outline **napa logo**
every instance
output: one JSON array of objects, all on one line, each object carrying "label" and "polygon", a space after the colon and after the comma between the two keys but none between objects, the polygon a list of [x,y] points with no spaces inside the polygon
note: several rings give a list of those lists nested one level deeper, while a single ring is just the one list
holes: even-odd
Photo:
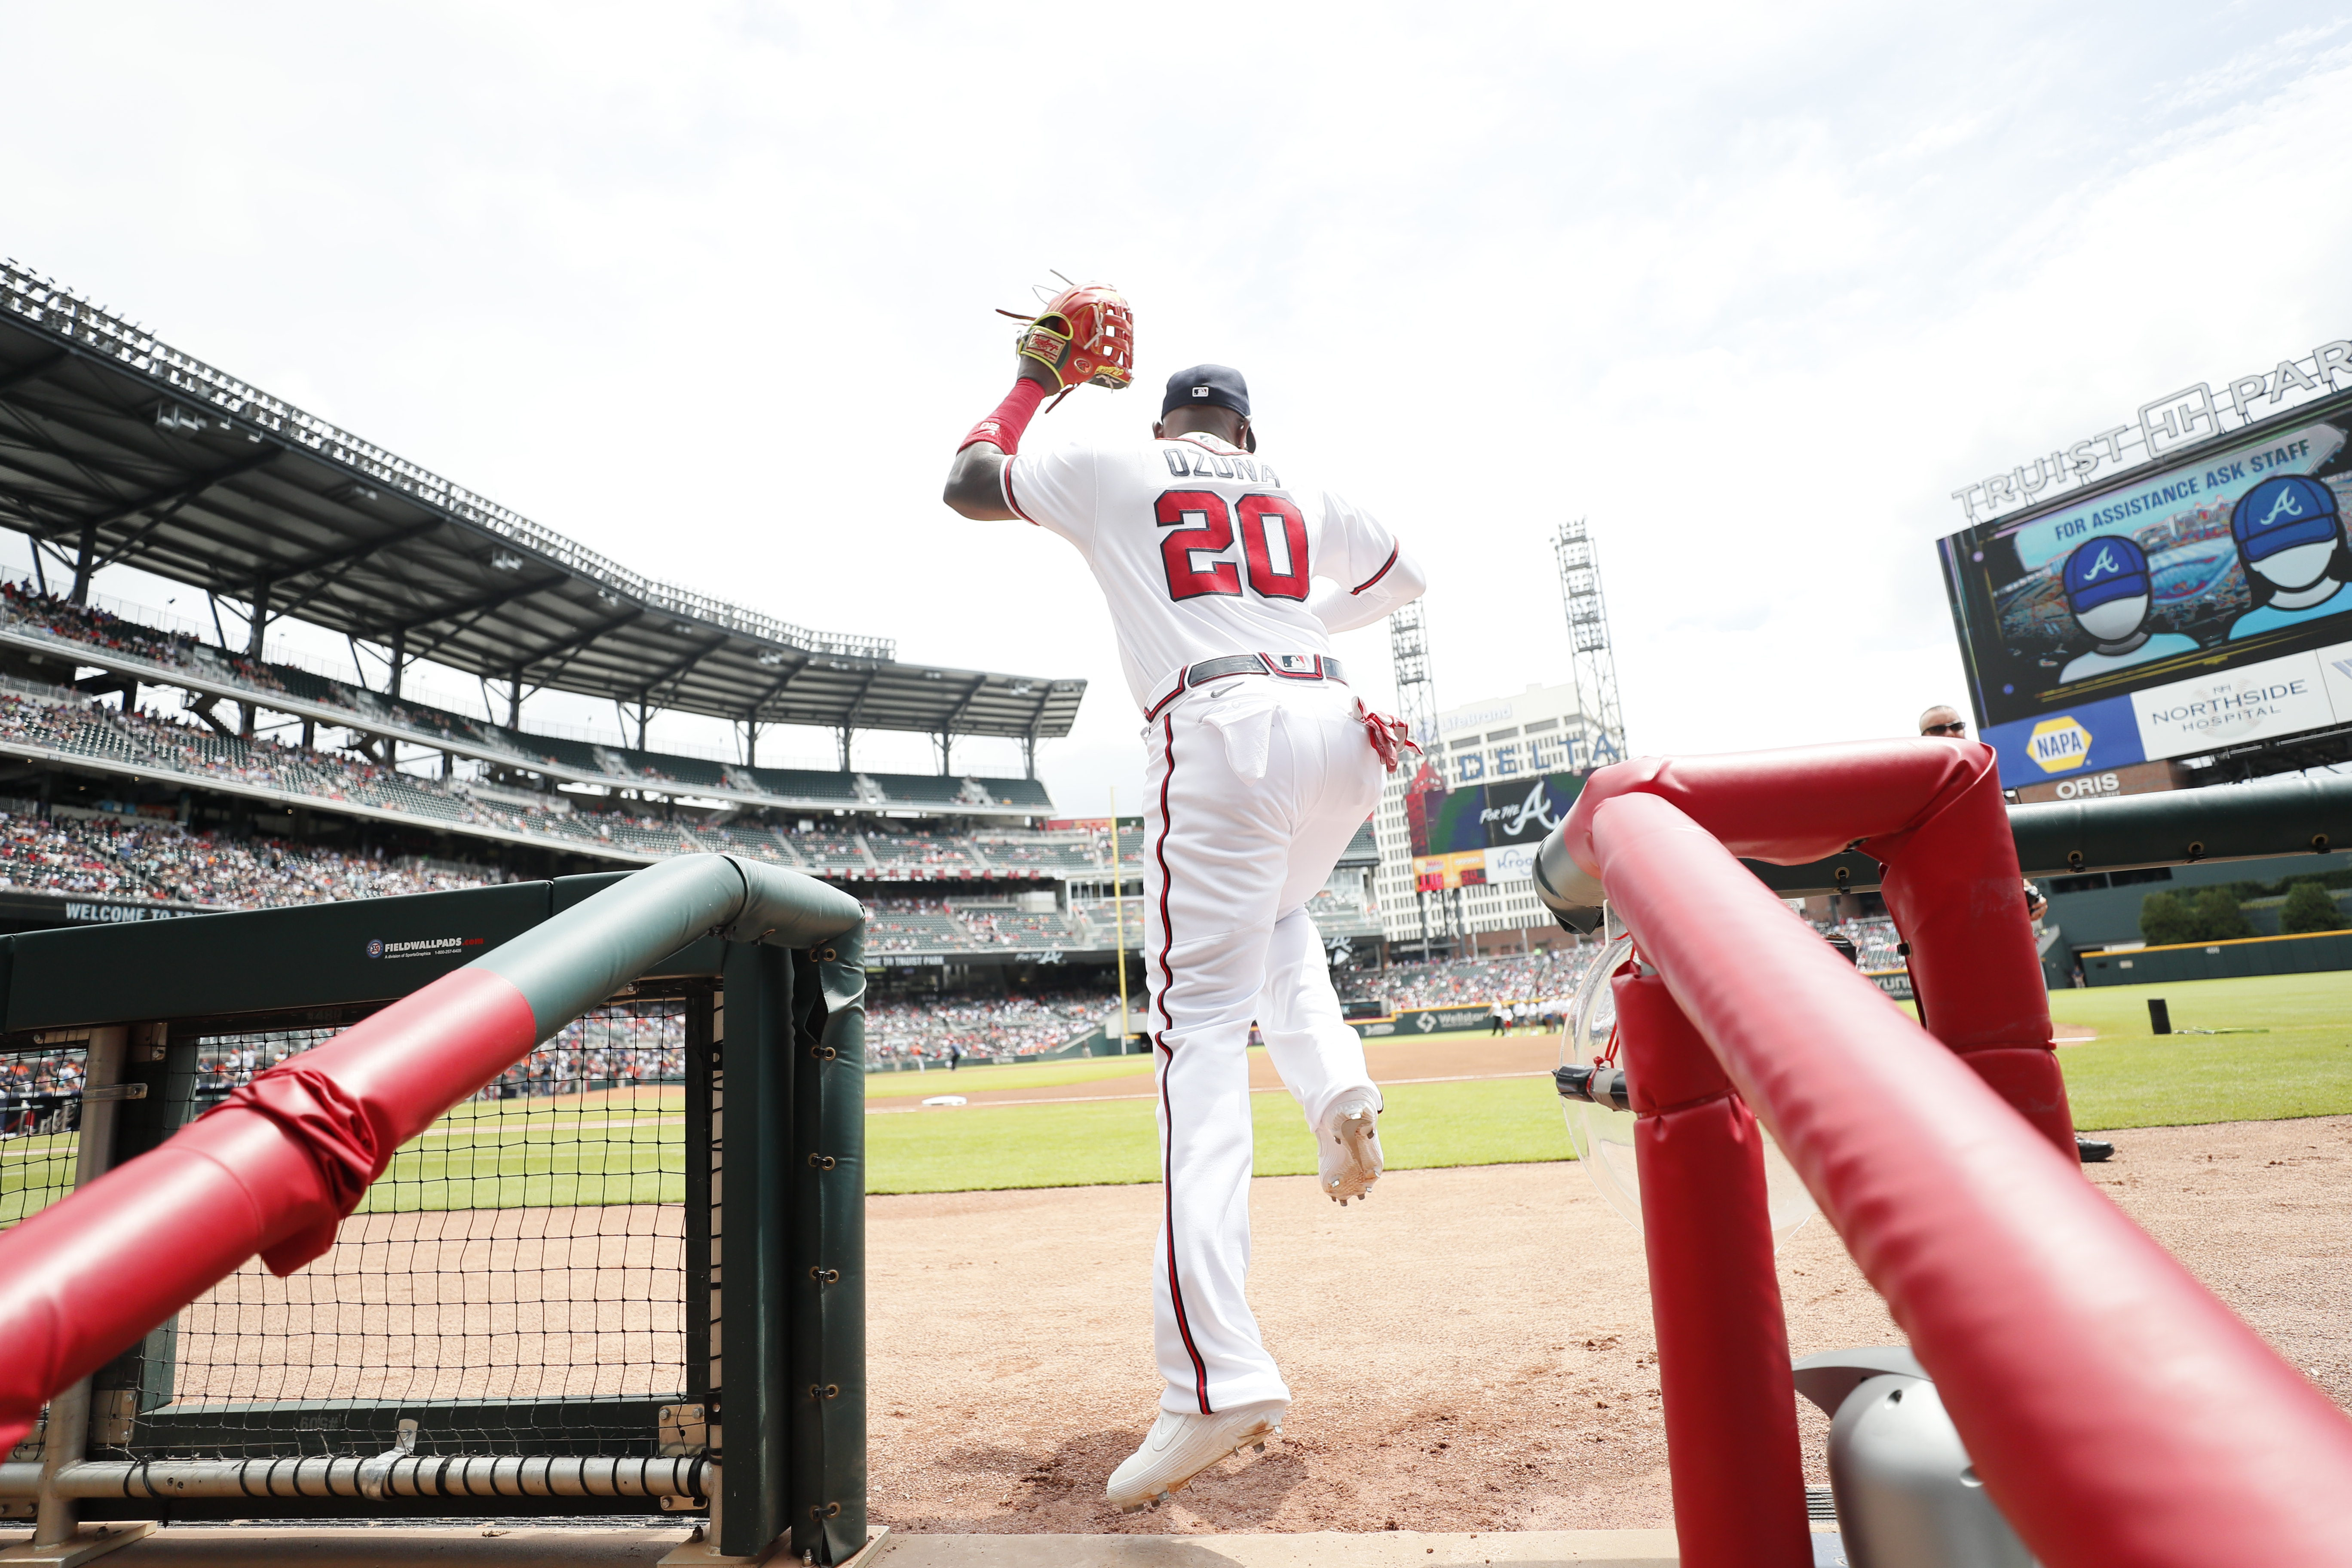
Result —
[{"label": "napa logo", "polygon": [[2026,749],[2032,761],[2049,774],[2078,769],[2087,762],[2094,736],[2072,715],[2045,720],[2037,724],[2026,740]]}]

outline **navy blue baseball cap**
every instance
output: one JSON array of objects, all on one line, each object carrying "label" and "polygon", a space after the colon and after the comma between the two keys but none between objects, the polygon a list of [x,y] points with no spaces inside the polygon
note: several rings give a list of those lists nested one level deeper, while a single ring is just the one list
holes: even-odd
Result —
[{"label": "navy blue baseball cap", "polygon": [[2077,614],[2110,601],[2151,592],[2147,556],[2139,545],[2128,537],[2115,535],[2088,540],[2069,556],[2062,572],[2064,590],[2070,608]]},{"label": "navy blue baseball cap", "polygon": [[2279,476],[2262,481],[2246,493],[2232,510],[2231,531],[2246,561],[2255,563],[2275,552],[2304,544],[2336,542],[2340,537],[2336,499],[2329,486],[2304,476]]},{"label": "navy blue baseball cap", "polygon": [[1176,373],[1168,381],[1161,411],[1163,416],[1179,406],[1213,405],[1225,407],[1245,417],[1250,417],[1250,403],[1245,381],[1241,373],[1227,366],[1204,363]]}]

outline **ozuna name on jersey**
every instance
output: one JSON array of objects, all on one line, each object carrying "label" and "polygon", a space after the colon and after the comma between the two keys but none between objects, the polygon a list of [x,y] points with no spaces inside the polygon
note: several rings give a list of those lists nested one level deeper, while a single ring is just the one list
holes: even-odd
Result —
[{"label": "ozuna name on jersey", "polygon": [[1252,484],[1279,489],[1282,483],[1270,465],[1239,454],[1222,455],[1187,445],[1168,444],[1160,447],[1171,477],[1241,479]]}]

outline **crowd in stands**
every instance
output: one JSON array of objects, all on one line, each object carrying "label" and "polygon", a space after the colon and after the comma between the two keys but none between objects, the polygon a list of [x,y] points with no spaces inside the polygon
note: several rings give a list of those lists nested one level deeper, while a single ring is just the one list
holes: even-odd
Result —
[{"label": "crowd in stands", "polygon": [[502,1099],[562,1095],[628,1089],[646,1084],[684,1082],[686,1068],[683,1015],[666,1007],[609,1009],[573,1022],[481,1091],[481,1099]]},{"label": "crowd in stands", "polygon": [[1855,943],[1858,955],[1858,966],[1864,971],[1888,971],[1904,968],[1905,959],[1898,950],[1901,939],[1891,920],[1885,917],[1869,917],[1839,923],[1829,928],[1833,933],[1844,935]]},{"label": "crowd in stands", "polygon": [[[1560,1016],[1599,949],[1589,942],[1579,948],[1417,963],[1394,962],[1387,970],[1350,972],[1342,994],[1361,1000],[1381,1000],[1391,1008],[1464,1006],[1499,1002],[1513,1004],[1516,1021],[1546,1016],[1546,1006]],[[1899,937],[1891,921],[1883,916],[1844,921],[1827,929],[1854,941],[1864,970],[1900,969]]]},{"label": "crowd in stands", "polygon": [[[488,1100],[569,1095],[685,1080],[684,1018],[672,1005],[657,1004],[604,1009],[571,1024],[478,1093]],[[86,1078],[80,1048],[63,1051],[0,1055],[0,1141],[72,1131],[79,1124],[77,1097]],[[258,1074],[319,1042],[320,1035],[303,1033],[224,1037],[199,1043],[194,1101],[199,1110],[217,1102]]]},{"label": "crowd in stands", "polygon": [[190,634],[154,628],[124,618],[97,605],[79,605],[20,581],[0,582],[0,616],[16,629],[35,631],[258,691],[296,695],[314,704],[342,709],[357,717],[392,722],[418,734],[510,751],[520,760],[547,763],[555,760],[511,731],[422,705],[408,703],[307,671],[281,668],[219,648]]},{"label": "crowd in stands", "polygon": [[1381,930],[1377,906],[1360,897],[1353,897],[1326,888],[1310,896],[1306,910],[1325,936],[1378,933]]},{"label": "crowd in stands", "polygon": [[[453,747],[543,775],[693,793],[712,790],[804,800],[812,787],[822,798],[856,799],[856,791],[838,778],[793,785],[759,778],[757,770],[713,761],[536,734],[422,702],[406,700],[295,665],[266,663],[214,645],[194,635],[140,624],[96,605],[77,605],[21,580],[0,580],[0,626],[137,660],[173,672],[348,715],[365,730],[388,729],[406,742]],[[971,779],[950,787],[952,797],[976,805],[1045,800],[1034,784]],[[955,865],[952,847],[908,847],[909,862]],[[890,792],[892,775],[883,775],[874,786]],[[925,787],[908,799],[938,800]]]},{"label": "crowd in stands", "polygon": [[1417,963],[1393,964],[1388,970],[1358,972],[1349,976],[1359,994],[1384,1000],[1392,1008],[1462,1006],[1504,1001],[1542,1000],[1571,996],[1596,949],[1588,947]]},{"label": "crowd in stands", "polygon": [[[245,837],[184,828],[171,818],[133,815],[42,817],[33,802],[0,798],[0,888],[238,910],[446,890],[509,880],[498,868],[385,859],[270,837]],[[1108,907],[1089,915],[1024,910],[1003,899],[958,900],[887,895],[869,900],[869,952],[969,952],[995,948],[1089,949],[1114,945]],[[1129,907],[1128,945],[1141,939],[1139,907]]]},{"label": "crowd in stands", "polygon": [[[1144,847],[1144,835],[1139,826],[1121,826],[1118,832],[1118,847],[1121,863],[1141,865]],[[1113,833],[1109,826],[1090,824],[1086,830],[1089,840],[1090,858],[1098,864],[1108,865],[1111,856]]]},{"label": "crowd in stands", "polygon": [[442,890],[503,879],[499,872],[485,868],[478,876],[359,857],[266,837],[240,838],[191,832],[168,820],[45,820],[18,809],[0,811],[0,887],[245,909]]},{"label": "crowd in stands", "polygon": [[16,581],[0,581],[0,617],[19,627],[120,653],[166,668],[250,686],[257,690],[283,692],[286,687],[268,665],[216,648],[190,635],[145,626],[93,605],[79,605]]},{"label": "crowd in stands", "polygon": [[464,780],[443,780],[387,767],[357,754],[221,734],[190,718],[83,700],[62,692],[52,698],[0,690],[0,739],[52,753],[133,766],[145,776],[271,792],[275,797],[307,797],[329,805],[360,805],[413,819],[436,829],[485,829],[492,837],[645,859],[715,848],[748,854],[815,875],[862,880],[1029,879],[1087,870],[1086,861],[1068,859],[1086,842],[1082,833],[971,836],[858,828],[837,825],[798,830],[740,817],[699,838],[698,815],[651,816],[615,805],[589,810],[581,795],[551,795],[545,809],[515,803],[518,791],[474,792]]},{"label": "crowd in stands", "polygon": [[946,1063],[959,1057],[1032,1056],[1050,1050],[1084,1033],[1118,1009],[1117,996],[1077,994],[1040,996],[1019,994],[912,999],[868,998],[866,1035],[867,1058],[875,1063],[918,1059]]},{"label": "crowd in stands", "polygon": [[0,737],[58,753],[138,765],[143,773],[231,785],[242,784],[332,804],[357,804],[416,817],[438,827],[470,825],[570,844],[615,844],[650,855],[684,852],[688,844],[670,822],[618,811],[524,810],[469,795],[460,785],[389,768],[357,755],[219,734],[190,719],[67,699],[54,700],[0,691]]},{"label": "crowd in stands", "polygon": [[77,1125],[76,1103],[62,1097],[79,1095],[85,1077],[81,1050],[78,1047],[70,1051],[0,1056],[0,1142],[68,1131]]}]

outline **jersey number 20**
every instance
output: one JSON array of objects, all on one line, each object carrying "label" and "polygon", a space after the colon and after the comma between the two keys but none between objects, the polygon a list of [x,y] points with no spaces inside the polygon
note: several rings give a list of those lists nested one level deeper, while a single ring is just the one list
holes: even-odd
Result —
[{"label": "jersey number 20", "polygon": [[1241,595],[1241,572],[1234,561],[1217,558],[1233,545],[1237,511],[1249,588],[1263,597],[1304,601],[1307,597],[1309,572],[1305,519],[1297,507],[1284,496],[1258,493],[1244,495],[1230,509],[1222,495],[1207,490],[1169,490],[1157,500],[1155,513],[1159,527],[1174,531],[1164,535],[1161,548],[1171,597],[1177,602],[1202,595]]}]

